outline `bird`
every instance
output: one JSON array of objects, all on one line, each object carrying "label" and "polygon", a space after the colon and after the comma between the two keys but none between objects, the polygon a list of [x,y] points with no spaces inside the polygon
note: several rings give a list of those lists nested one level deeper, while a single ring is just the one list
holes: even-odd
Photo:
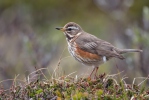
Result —
[{"label": "bird", "polygon": [[68,44],[68,50],[72,57],[73,57],[79,62],[87,66],[91,66],[94,68],[89,76],[90,78],[95,71],[94,77],[98,78],[97,77],[97,72],[100,65],[104,63],[113,58],[117,58],[123,60],[124,58],[124,56],[122,54],[130,52],[142,52],[142,50],[138,49],[121,49],[114,46],[110,43],[95,36],[91,34],[86,32],[82,29],[80,25],[74,22],[69,22],[63,27],[56,27],[56,29],[62,31],[66,37],[66,40]]}]

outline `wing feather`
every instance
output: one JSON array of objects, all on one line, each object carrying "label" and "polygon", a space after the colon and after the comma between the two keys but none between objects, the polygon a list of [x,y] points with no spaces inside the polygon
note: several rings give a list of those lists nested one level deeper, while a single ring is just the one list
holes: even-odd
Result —
[{"label": "wing feather", "polygon": [[78,45],[80,49],[81,47],[81,49],[94,54],[98,54],[98,55],[103,57],[105,56],[107,58],[116,57],[121,59],[125,59],[124,58],[122,55],[115,51],[115,47],[111,44],[110,43],[100,39],[92,35],[88,34],[83,34],[79,36],[76,40],[76,41]]}]

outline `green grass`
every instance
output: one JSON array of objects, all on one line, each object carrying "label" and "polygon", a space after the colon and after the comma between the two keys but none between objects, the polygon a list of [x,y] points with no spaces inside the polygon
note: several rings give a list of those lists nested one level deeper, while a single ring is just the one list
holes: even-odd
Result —
[{"label": "green grass", "polygon": [[[28,99],[35,100],[148,100],[149,98],[149,88],[146,88],[144,84],[145,82],[148,78],[145,78],[140,84],[136,85],[135,82],[136,78],[134,79],[132,84],[127,84],[124,80],[125,78],[120,78],[119,73],[119,74],[112,75],[108,75],[104,74],[99,75],[97,79],[79,78],[75,77],[75,78],[68,76],[63,76],[56,78],[52,78],[48,80],[47,78],[42,79],[38,79],[32,82],[26,81],[23,85],[17,84],[17,77],[13,80],[13,84],[10,89],[6,90],[4,90],[1,86],[0,93],[0,100],[26,100],[30,100]],[[120,79],[116,80],[117,75]]]}]

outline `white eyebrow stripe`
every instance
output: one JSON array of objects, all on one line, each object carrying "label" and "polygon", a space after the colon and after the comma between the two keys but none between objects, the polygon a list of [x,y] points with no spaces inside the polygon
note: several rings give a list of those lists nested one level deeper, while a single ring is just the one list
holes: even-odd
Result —
[{"label": "white eyebrow stripe", "polygon": [[80,28],[73,26],[67,28],[76,29],[78,30]]}]

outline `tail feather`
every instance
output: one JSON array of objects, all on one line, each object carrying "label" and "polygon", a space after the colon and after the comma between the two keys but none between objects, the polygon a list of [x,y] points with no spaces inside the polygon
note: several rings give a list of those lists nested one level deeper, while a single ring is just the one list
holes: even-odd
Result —
[{"label": "tail feather", "polygon": [[137,49],[118,49],[120,50],[115,50],[120,54],[131,52],[143,52],[143,50]]}]

